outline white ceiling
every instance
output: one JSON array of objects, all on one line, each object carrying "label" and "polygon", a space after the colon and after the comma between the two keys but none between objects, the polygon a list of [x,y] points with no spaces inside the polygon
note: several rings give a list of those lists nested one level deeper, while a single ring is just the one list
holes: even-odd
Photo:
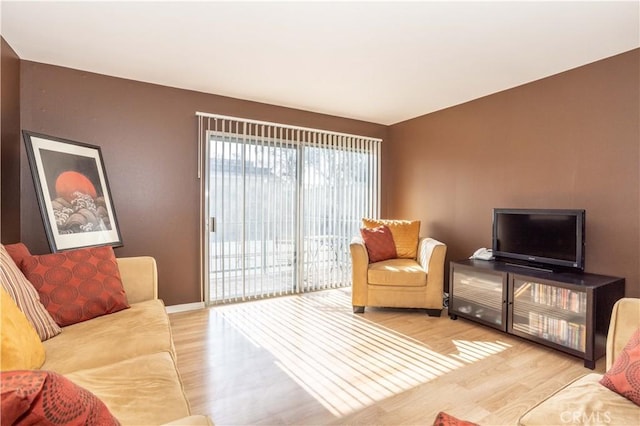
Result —
[{"label": "white ceiling", "polygon": [[640,47],[640,1],[600,2],[529,1],[331,2],[164,2],[156,1],[66,2],[56,1],[34,2],[1,0],[1,34],[22,59],[120,77],[368,121],[388,125],[481,97]]}]

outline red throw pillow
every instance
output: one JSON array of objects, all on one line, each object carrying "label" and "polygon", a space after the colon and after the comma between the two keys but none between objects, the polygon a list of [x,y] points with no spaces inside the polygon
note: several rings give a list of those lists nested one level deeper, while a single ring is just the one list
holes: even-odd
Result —
[{"label": "red throw pillow", "polygon": [[604,375],[600,383],[611,390],[630,400],[637,405],[640,405],[640,328],[638,328],[632,336],[609,370]]},{"label": "red throw pillow", "polygon": [[120,425],[119,421],[113,417],[103,402],[90,392],[56,373],[40,370],[14,370],[1,373],[0,407],[2,414],[2,424],[75,425]]},{"label": "red throw pillow", "polygon": [[5,245],[5,248],[16,265],[22,270],[24,264],[24,260],[31,256],[31,254],[27,247],[22,243],[11,244]]},{"label": "red throw pillow", "polygon": [[129,307],[112,246],[104,246],[72,250],[64,252],[30,257],[24,260],[24,274],[39,293],[40,300],[56,322],[61,326],[69,325],[110,313],[116,312]]},{"label": "red throw pillow", "polygon": [[390,229],[385,225],[384,225],[373,228],[362,228],[360,229],[368,254],[370,263],[396,258],[397,254],[395,244]]},{"label": "red throw pillow", "polygon": [[444,412],[439,412],[432,426],[479,426],[475,423],[470,422],[461,420]]}]

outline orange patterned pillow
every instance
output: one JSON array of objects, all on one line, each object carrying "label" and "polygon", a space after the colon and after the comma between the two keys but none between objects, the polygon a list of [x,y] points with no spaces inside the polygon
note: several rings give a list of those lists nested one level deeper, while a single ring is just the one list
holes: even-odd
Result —
[{"label": "orange patterned pillow", "polygon": [[392,234],[387,226],[380,226],[375,228],[363,228],[360,230],[366,247],[369,259],[369,263],[373,263],[385,260],[392,259],[397,257],[396,249]]},{"label": "orange patterned pillow", "polygon": [[129,307],[112,246],[104,246],[72,250],[64,252],[30,257],[24,260],[24,273],[39,293],[41,302],[59,325],[64,326],[84,321],[99,316],[119,311]]},{"label": "orange patterned pillow", "polygon": [[451,415],[444,412],[439,412],[432,426],[478,426],[477,424],[459,419]]},{"label": "orange patterned pillow", "polygon": [[611,390],[632,401],[637,405],[640,405],[640,328],[638,328],[632,336],[609,370],[608,370],[600,381],[600,383]]},{"label": "orange patterned pillow", "polygon": [[27,247],[22,243],[16,243],[10,244],[5,245],[5,248],[17,266],[21,269],[23,269],[24,260],[32,255],[31,254]]},{"label": "orange patterned pillow", "polygon": [[57,373],[40,370],[14,370],[1,373],[0,409],[2,413],[2,424],[72,425],[119,425],[118,420],[113,417],[103,402],[98,399],[94,394],[70,381]]},{"label": "orange patterned pillow", "polygon": [[419,240],[420,224],[420,220],[401,220],[379,219],[374,219],[362,218],[363,227],[372,228],[385,225],[390,229],[395,245],[398,258],[403,258],[416,259],[417,255],[417,248]]}]

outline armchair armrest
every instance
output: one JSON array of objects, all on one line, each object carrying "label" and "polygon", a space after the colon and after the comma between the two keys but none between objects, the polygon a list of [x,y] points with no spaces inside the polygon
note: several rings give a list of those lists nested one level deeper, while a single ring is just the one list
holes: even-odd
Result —
[{"label": "armchair armrest", "polygon": [[350,251],[352,263],[352,302],[353,306],[366,306],[367,302],[368,269],[369,261],[368,253],[362,238],[357,236],[352,239],[350,246]]},{"label": "armchair armrest", "polygon": [[158,298],[157,285],[157,267],[154,257],[143,256],[141,257],[134,257],[116,258],[118,266],[125,291],[127,295],[127,299],[129,303],[135,303]]},{"label": "armchair armrest", "polygon": [[438,303],[442,303],[442,299],[444,288],[445,258],[447,248],[445,244],[432,238],[421,237],[419,241],[417,261],[427,273],[427,299]]},{"label": "armchair armrest", "polygon": [[417,261],[428,273],[432,272],[432,268],[438,269],[441,268],[444,272],[444,256],[446,253],[446,244],[432,238],[421,237],[418,246],[418,256]]}]

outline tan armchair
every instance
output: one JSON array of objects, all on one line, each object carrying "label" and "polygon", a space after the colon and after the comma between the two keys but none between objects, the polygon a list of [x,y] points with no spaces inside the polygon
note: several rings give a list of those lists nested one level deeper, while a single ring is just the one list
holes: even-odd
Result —
[{"label": "tan armchair", "polygon": [[432,238],[420,238],[418,244],[417,255],[414,259],[406,258],[391,259],[373,263],[369,263],[368,253],[362,237],[355,237],[350,244],[350,250],[352,261],[352,302],[354,313],[363,313],[365,306],[415,308],[424,308],[430,316],[440,316],[443,306],[444,272],[446,249],[446,245]]}]

